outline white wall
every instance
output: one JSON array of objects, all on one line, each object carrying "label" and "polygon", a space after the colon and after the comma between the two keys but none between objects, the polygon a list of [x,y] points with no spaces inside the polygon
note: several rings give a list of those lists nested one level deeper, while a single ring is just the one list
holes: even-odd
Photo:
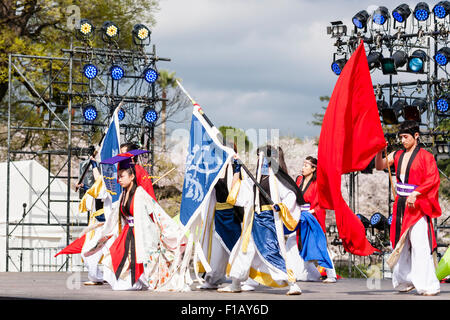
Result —
[{"label": "white wall", "polygon": [[[48,185],[48,170],[33,159],[32,160],[10,162],[10,188],[9,223],[18,222],[22,219],[23,211],[23,204],[26,203],[28,212],[24,220],[27,223],[47,223],[48,207],[48,194],[46,189]],[[54,253],[47,250],[45,254],[45,260],[42,256],[43,252],[40,248],[49,248],[64,247],[66,243],[66,234],[65,227],[59,226],[17,226],[9,240],[9,247],[22,247],[22,241],[24,247],[35,248],[34,252],[30,250],[23,250],[23,271],[32,271],[30,265],[38,263],[37,251],[41,252],[40,263],[62,263],[64,256],[57,260],[53,258]],[[6,234],[7,178],[7,162],[0,163],[0,272],[6,271]],[[67,216],[67,202],[52,202],[50,206],[51,215],[50,223],[55,224],[59,223],[66,224]],[[63,179],[55,179],[50,185],[50,200],[67,200],[67,185]],[[70,221],[72,225],[86,222],[86,215],[78,214],[78,202],[70,203]],[[13,261],[9,263],[9,271],[17,271],[20,266],[20,251],[10,250],[10,255]],[[71,226],[70,231],[73,237],[77,237],[82,227]],[[71,190],[70,196],[72,200],[78,200],[78,194]],[[10,233],[15,226],[10,225],[9,229]],[[45,270],[42,266],[39,270]],[[34,271],[38,270],[36,265]]]}]

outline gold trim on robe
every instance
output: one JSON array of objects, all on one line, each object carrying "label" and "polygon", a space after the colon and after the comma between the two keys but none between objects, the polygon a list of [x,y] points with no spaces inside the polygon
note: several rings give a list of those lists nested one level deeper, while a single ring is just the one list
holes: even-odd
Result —
[{"label": "gold trim on robe", "polygon": [[237,196],[238,196],[241,184],[241,180],[237,180],[236,182],[229,193],[228,197],[227,198],[226,203],[230,204],[230,205],[234,206],[237,200]]}]

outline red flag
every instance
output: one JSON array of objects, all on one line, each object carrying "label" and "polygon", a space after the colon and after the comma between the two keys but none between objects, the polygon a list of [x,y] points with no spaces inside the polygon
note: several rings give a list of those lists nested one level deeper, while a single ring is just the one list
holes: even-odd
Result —
[{"label": "red flag", "polygon": [[87,235],[83,235],[83,236],[77,239],[71,243],[66,247],[55,255],[54,257],[55,257],[61,254],[76,254],[81,253],[81,251],[85,242],[86,236]]},{"label": "red flag", "polygon": [[341,189],[341,174],[362,170],[366,168],[375,155],[386,146],[384,135],[382,129],[363,42],[359,46],[346,64],[336,84],[324,116],[319,142],[317,176],[319,196],[319,207],[334,210],[339,234],[346,251],[354,254],[363,256],[371,254],[377,249],[373,248],[366,238],[364,226],[357,216],[350,209],[342,196]]}]

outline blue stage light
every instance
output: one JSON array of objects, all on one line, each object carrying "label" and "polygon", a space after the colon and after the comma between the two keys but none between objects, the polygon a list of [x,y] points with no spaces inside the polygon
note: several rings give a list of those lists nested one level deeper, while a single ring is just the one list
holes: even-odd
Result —
[{"label": "blue stage light", "polygon": [[152,83],[153,83],[157,80],[158,76],[158,74],[154,69],[150,68],[149,68],[144,71],[144,76],[146,81],[151,84]]},{"label": "blue stage light", "polygon": [[377,212],[373,214],[370,219],[370,223],[372,227],[377,229],[379,230],[383,230],[388,225],[388,221],[386,217],[380,213],[378,212]]},{"label": "blue stage light", "polygon": [[437,101],[436,102],[436,107],[438,111],[438,112],[445,113],[448,111],[449,104],[448,101],[448,96],[446,95],[439,97]]},{"label": "blue stage light", "polygon": [[389,215],[388,221],[388,225],[391,225],[393,216],[391,215],[393,214]]},{"label": "blue stage light", "polygon": [[97,76],[98,72],[98,70],[96,66],[92,64],[88,64],[84,66],[83,69],[84,76],[88,79],[93,79]]},{"label": "blue stage light", "polygon": [[424,21],[428,19],[430,13],[428,4],[424,2],[419,2],[416,6],[414,10],[414,14],[415,18],[419,21]]},{"label": "blue stage light", "polygon": [[434,6],[433,11],[435,15],[436,18],[442,19],[446,17],[449,14],[450,10],[450,2],[448,1],[441,1]]},{"label": "blue stage light", "polygon": [[111,76],[114,80],[119,80],[123,78],[124,76],[124,72],[123,68],[117,65],[113,65],[110,70]]},{"label": "blue stage light", "polygon": [[337,75],[340,75],[347,61],[345,58],[343,58],[341,59],[336,60],[331,64],[331,68],[333,72]]},{"label": "blue stage light", "polygon": [[383,6],[381,6],[376,9],[373,15],[373,22],[379,25],[383,25],[387,20],[389,15],[389,10],[385,7]]},{"label": "blue stage light", "polygon": [[97,109],[92,105],[87,105],[87,106],[83,108],[83,116],[86,121],[93,121],[97,118],[98,114]]},{"label": "blue stage light", "polygon": [[369,15],[366,10],[362,10],[355,15],[352,20],[354,25],[357,27],[355,28],[361,29],[365,27],[366,27]]},{"label": "blue stage light", "polygon": [[118,120],[121,121],[124,119],[125,115],[125,112],[121,107],[118,112]]},{"label": "blue stage light", "polygon": [[405,22],[408,17],[410,16],[411,12],[411,10],[407,4],[401,4],[393,10],[392,15],[395,20],[400,23],[401,23]]},{"label": "blue stage light", "polygon": [[435,60],[439,65],[444,66],[448,63],[450,56],[450,48],[446,47],[443,47],[437,51],[434,58],[435,58]]},{"label": "blue stage light", "polygon": [[144,118],[147,123],[152,124],[156,122],[158,118],[158,115],[154,108],[147,108],[144,113]]},{"label": "blue stage light", "polygon": [[418,50],[414,51],[410,57],[408,59],[408,68],[407,66],[408,71],[416,73],[423,72],[425,62],[427,58],[427,54],[422,50]]}]

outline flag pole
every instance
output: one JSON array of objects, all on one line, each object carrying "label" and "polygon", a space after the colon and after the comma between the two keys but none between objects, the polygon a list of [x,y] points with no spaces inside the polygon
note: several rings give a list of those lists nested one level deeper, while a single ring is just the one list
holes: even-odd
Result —
[{"label": "flag pole", "polygon": [[[268,194],[263,188],[253,175],[245,165],[240,159],[236,159],[237,161],[241,166],[259,190],[264,197],[268,201],[270,205],[274,205],[274,203],[270,196]],[[198,106],[199,108],[199,113],[212,128],[216,128],[200,107],[184,88],[178,80],[179,79],[175,79],[177,84],[184,93],[189,99],[194,106]],[[223,140],[223,145],[227,145],[224,137]]]},{"label": "flag pole", "polygon": [[392,180],[392,174],[390,168],[388,157],[387,146],[385,148],[386,160],[386,164],[388,169],[389,179],[391,186],[392,192],[395,200],[396,195],[396,193]]}]

